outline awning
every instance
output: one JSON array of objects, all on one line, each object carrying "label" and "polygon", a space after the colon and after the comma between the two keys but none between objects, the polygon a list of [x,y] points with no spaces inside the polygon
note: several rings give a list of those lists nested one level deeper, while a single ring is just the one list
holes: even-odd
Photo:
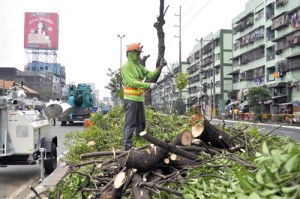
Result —
[{"label": "awning", "polygon": [[286,87],[286,82],[275,82],[277,83],[273,83],[266,86],[269,88],[282,87],[280,88]]},{"label": "awning", "polygon": [[231,103],[226,106],[229,106],[238,105],[240,102],[241,101],[235,101],[231,102]]},{"label": "awning", "polygon": [[285,103],[277,103],[273,105],[276,105],[283,106],[292,105],[294,103],[292,102],[289,102]]},{"label": "awning", "polygon": [[274,101],[272,100],[268,100],[263,103],[265,104],[270,104]]},{"label": "awning", "polygon": [[291,55],[286,57],[286,59],[292,58],[298,56],[300,56],[300,53],[298,52],[295,53]]},{"label": "awning", "polygon": [[239,107],[243,107],[249,105],[248,100],[245,100],[244,102],[239,105]]},{"label": "awning", "polygon": [[238,70],[235,70],[230,73],[227,74],[229,75],[236,74],[240,73],[240,69],[236,69]]},{"label": "awning", "polygon": [[283,95],[281,96],[277,96],[271,97],[274,99],[283,97],[287,97],[287,95]]}]

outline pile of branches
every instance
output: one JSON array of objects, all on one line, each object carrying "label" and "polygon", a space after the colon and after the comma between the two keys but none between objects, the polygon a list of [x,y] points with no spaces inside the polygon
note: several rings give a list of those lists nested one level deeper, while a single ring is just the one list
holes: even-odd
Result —
[{"label": "pile of branches", "polygon": [[[241,164],[246,167],[255,168],[255,166],[231,152],[238,151],[241,147],[230,147],[230,140],[224,139],[230,137],[225,134],[221,135],[217,135],[218,141],[208,144],[199,139],[193,140],[191,131],[185,131],[177,135],[175,143],[163,141],[157,139],[145,131],[139,135],[151,143],[150,145],[127,151],[107,151],[83,154],[81,155],[81,159],[86,160],[87,158],[102,157],[104,156],[109,157],[105,160],[96,160],[84,161],[71,167],[80,167],[88,164],[92,164],[93,168],[86,177],[89,185],[80,191],[93,192],[93,198],[109,199],[110,198],[114,199],[121,198],[126,189],[131,188],[131,194],[134,199],[142,199],[151,198],[151,189],[156,189],[179,197],[183,197],[179,187],[183,183],[185,183],[187,177],[186,173],[191,169],[203,166],[204,162],[213,158],[216,154],[223,153],[226,149],[229,153],[225,156]],[[103,170],[100,176],[93,176],[93,172],[95,168]],[[166,182],[177,184],[174,189],[163,186]],[[207,154],[207,159],[201,158],[200,154]],[[213,145],[223,146],[222,149],[211,146]],[[210,132],[204,131],[203,135]],[[92,183],[94,188],[89,188]]]},{"label": "pile of branches", "polygon": [[[92,119],[93,124],[82,132],[70,132],[67,137],[68,154],[65,154],[65,162],[69,168],[69,173],[63,178],[55,189],[47,193],[47,198],[99,198],[103,199],[116,198],[132,198],[136,199],[153,198],[239,198],[258,195],[262,197],[273,195],[288,197],[298,193],[300,164],[299,147],[290,140],[283,140],[270,134],[277,129],[267,133],[260,132],[257,127],[244,124],[238,124],[234,126],[226,126],[224,122],[218,125],[214,125],[197,111],[192,112],[190,116],[164,115],[151,109],[146,109],[147,131],[141,132],[139,138],[134,137],[134,142],[137,148],[126,151],[120,150],[122,143],[123,112],[121,107],[119,110],[114,109],[106,115],[97,115]],[[281,185],[285,185],[282,190]]]},{"label": "pile of branches", "polygon": [[[140,133],[141,139],[147,140],[149,144],[138,148],[127,151],[116,150],[87,153],[80,155],[81,162],[74,164],[70,164],[71,172],[75,172],[78,168],[89,165],[90,170],[86,173],[76,173],[85,177],[85,184],[77,191],[89,193],[90,198],[113,199],[120,198],[125,195],[130,196],[135,199],[142,199],[151,198],[151,194],[158,191],[163,192],[174,197],[183,198],[182,185],[186,183],[189,177],[187,173],[212,161],[217,155],[221,155],[245,167],[253,169],[257,167],[234,153],[246,150],[239,143],[247,143],[248,138],[244,136],[244,131],[232,128],[231,131],[235,131],[235,136],[231,136],[227,133],[216,126],[212,125],[207,119],[200,114],[195,114],[190,117],[190,122],[192,125],[192,131],[187,130],[183,131],[177,135],[174,141],[168,140],[161,140],[156,138],[146,131]],[[171,182],[172,186],[163,186],[166,184],[170,185]],[[90,146],[96,143],[90,142]]]}]

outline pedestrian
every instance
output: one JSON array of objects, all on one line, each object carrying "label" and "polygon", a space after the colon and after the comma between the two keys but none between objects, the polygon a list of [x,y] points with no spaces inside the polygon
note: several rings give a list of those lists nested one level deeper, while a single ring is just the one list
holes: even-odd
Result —
[{"label": "pedestrian", "polygon": [[53,118],[53,126],[57,125],[56,124],[56,120],[57,119]]},{"label": "pedestrian", "polygon": [[160,66],[153,71],[149,71],[143,66],[139,63],[140,57],[142,50],[140,43],[133,43],[129,45],[128,44],[126,54],[128,61],[122,66],[121,73],[122,79],[124,86],[124,103],[125,119],[123,133],[123,140],[124,150],[128,150],[133,147],[132,139],[134,131],[138,138],[140,132],[144,131],[146,126],[146,122],[144,108],[144,89],[153,89],[157,87],[157,83],[142,82],[146,78],[151,79],[158,76],[161,70],[167,63],[165,59],[161,58],[160,62]]}]

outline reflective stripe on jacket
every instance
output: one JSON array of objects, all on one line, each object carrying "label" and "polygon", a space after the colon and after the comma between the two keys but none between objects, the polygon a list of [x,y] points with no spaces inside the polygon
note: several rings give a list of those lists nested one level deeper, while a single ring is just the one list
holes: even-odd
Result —
[{"label": "reflective stripe on jacket", "polygon": [[144,91],[143,93],[143,89],[139,88],[133,88],[125,86],[124,87],[124,95],[126,95],[139,96],[143,95]]}]

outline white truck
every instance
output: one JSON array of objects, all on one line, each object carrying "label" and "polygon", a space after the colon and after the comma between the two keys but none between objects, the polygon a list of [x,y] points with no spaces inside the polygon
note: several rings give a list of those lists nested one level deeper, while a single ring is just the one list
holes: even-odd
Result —
[{"label": "white truck", "polygon": [[28,110],[21,108],[23,104],[22,99],[15,99],[4,96],[0,96],[0,167],[4,167],[8,165],[31,165],[39,163],[41,166],[41,177],[40,182],[44,177],[44,173],[49,174],[55,170],[57,166],[57,137],[48,135],[50,127],[48,120],[37,110]]}]

